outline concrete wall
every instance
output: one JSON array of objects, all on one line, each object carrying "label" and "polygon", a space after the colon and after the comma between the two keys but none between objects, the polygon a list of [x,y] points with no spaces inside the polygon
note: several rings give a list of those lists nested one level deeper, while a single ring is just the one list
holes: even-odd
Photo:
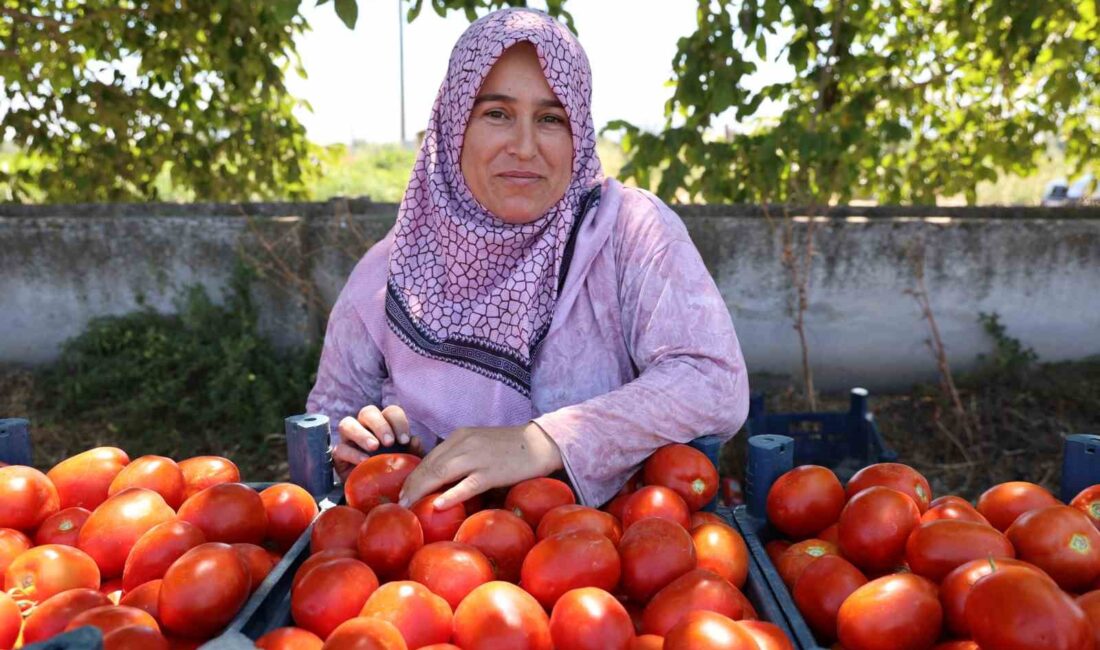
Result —
[{"label": "concrete wall", "polygon": [[[842,208],[815,220],[816,242],[806,321],[811,356],[819,389],[837,389],[859,384],[880,391],[936,377],[935,362],[925,343],[929,329],[908,289],[916,287],[910,252],[924,248],[927,290],[953,366],[964,370],[991,346],[977,319],[979,312],[997,312],[1011,335],[1035,349],[1043,360],[1075,359],[1100,353],[1100,219],[1097,214],[1004,211],[908,210],[938,216],[904,217],[899,209],[862,210]],[[55,358],[63,341],[81,332],[92,317],[129,312],[143,303],[170,312],[185,285],[202,283],[217,297],[242,257],[261,264],[265,276],[255,285],[264,328],[279,344],[290,345],[320,336],[324,316],[358,257],[392,225],[396,206],[357,201],[315,204],[74,206],[0,206],[0,363],[41,364]],[[798,375],[801,361],[797,335],[790,324],[791,284],[781,262],[785,232],[783,219],[760,217],[760,208],[711,206],[679,208],[733,315],[750,370],[777,375]],[[794,238],[804,237],[809,219],[794,221]]]}]

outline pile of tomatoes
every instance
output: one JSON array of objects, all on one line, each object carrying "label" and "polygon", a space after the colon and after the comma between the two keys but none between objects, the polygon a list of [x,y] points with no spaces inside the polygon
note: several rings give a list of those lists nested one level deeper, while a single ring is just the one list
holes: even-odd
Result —
[{"label": "pile of tomatoes", "polygon": [[212,455],[177,461],[157,455],[131,459],[120,448],[100,447],[68,458],[45,473],[27,466],[0,466],[0,633],[0,650],[40,642],[67,630],[91,624],[103,631],[106,650],[194,648],[221,632],[288,549],[319,513],[315,500],[301,487],[283,482],[259,492],[241,483],[239,470],[230,460]]},{"label": "pile of tomatoes", "polygon": [[402,484],[420,460],[408,454],[378,454],[354,468],[345,485],[347,504],[323,511],[310,533],[311,555],[296,571],[291,590],[292,627],[279,628],[256,641],[262,649],[416,648],[477,650],[490,648],[564,650],[692,649],[789,650],[792,646],[776,626],[760,621],[741,590],[746,580],[749,557],[743,538],[719,516],[699,511],[718,491],[718,473],[704,454],[686,445],[671,445],[658,450],[604,511],[577,504],[569,486],[553,478],[535,478],[440,511],[432,505],[438,494],[428,495],[407,509],[396,503]]},{"label": "pile of tomatoes", "polygon": [[1100,485],[1088,488],[1066,505],[1041,486],[1026,482],[1001,483],[984,492],[975,505],[955,495],[934,498],[927,479],[909,466],[883,462],[858,471],[845,487],[828,468],[810,465],[795,468],[777,479],[766,498],[769,523],[791,540],[771,540],[765,547],[808,625],[825,645],[837,641],[844,650],[985,650],[1000,649],[1091,650],[1100,648]]}]

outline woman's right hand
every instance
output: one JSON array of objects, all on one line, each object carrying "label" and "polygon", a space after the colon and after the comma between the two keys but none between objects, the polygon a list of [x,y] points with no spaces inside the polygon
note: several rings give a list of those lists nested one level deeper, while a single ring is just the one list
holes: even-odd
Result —
[{"label": "woman's right hand", "polygon": [[[341,420],[338,426],[340,441],[333,450],[332,455],[334,468],[341,479],[346,479],[351,470],[381,447],[389,447],[396,443],[410,444],[411,435],[407,417],[403,409],[395,404],[380,410],[377,406],[369,405],[362,408],[356,417],[346,417]],[[419,451],[419,438],[411,440],[412,451]]]}]

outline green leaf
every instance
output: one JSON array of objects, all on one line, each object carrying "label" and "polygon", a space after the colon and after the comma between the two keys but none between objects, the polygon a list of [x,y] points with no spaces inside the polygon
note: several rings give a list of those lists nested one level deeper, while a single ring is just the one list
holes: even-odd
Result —
[{"label": "green leaf", "polygon": [[279,22],[288,22],[293,19],[298,12],[300,0],[274,0],[273,7],[276,18]]},{"label": "green leaf", "polygon": [[339,17],[349,29],[354,30],[358,15],[358,11],[357,0],[334,0],[336,12]]}]

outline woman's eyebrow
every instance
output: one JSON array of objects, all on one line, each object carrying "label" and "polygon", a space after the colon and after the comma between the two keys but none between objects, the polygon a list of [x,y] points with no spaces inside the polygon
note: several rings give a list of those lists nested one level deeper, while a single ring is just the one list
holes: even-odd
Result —
[{"label": "woman's eyebrow", "polygon": [[[497,93],[489,93],[480,95],[475,98],[474,106],[484,102],[498,101],[508,103],[515,103],[517,99],[509,95]],[[556,97],[551,99],[543,99],[536,102],[540,106],[554,108],[564,108],[563,104]]]}]

